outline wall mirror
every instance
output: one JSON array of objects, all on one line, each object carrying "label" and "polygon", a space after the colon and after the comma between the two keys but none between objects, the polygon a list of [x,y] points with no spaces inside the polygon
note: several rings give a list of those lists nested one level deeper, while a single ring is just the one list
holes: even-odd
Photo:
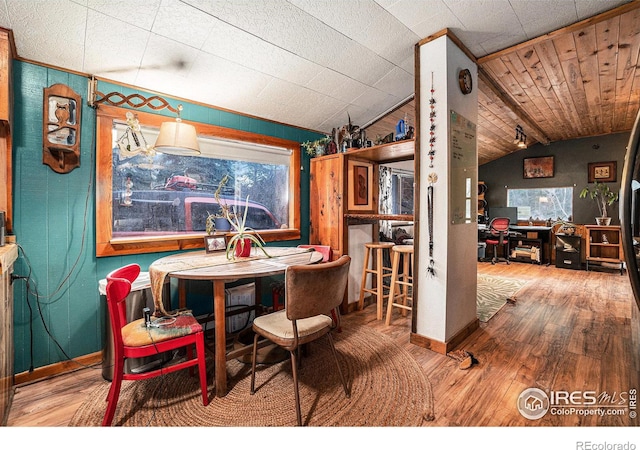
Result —
[{"label": "wall mirror", "polygon": [[[126,114],[132,110],[108,106],[100,106],[97,112],[97,153],[96,250],[97,256],[105,256],[203,248],[207,216],[220,213],[220,205],[225,204],[230,210],[243,211],[248,198],[247,224],[258,231],[266,241],[300,239],[299,183],[300,153],[298,142],[205,124],[189,122],[196,127],[201,152],[200,156],[182,156],[157,153],[151,157],[135,150],[155,142],[161,123],[170,119],[164,116],[140,112],[134,112],[140,124],[140,132],[134,133],[127,127]],[[227,181],[221,184],[226,175]]]}]

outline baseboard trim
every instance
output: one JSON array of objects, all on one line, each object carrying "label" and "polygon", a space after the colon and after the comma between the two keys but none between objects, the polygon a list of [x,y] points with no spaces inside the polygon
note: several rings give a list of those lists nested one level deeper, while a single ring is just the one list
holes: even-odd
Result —
[{"label": "baseboard trim", "polygon": [[97,364],[102,362],[102,351],[78,357],[68,361],[64,361],[46,366],[37,368],[30,372],[29,371],[20,373],[15,375],[15,386],[33,383],[45,379],[71,372],[81,369],[94,366]]},{"label": "baseboard trim", "polygon": [[443,342],[414,333],[410,333],[410,343],[441,354],[446,354],[450,352],[469,336],[478,328],[480,323],[478,319],[476,318],[452,337],[449,341]]}]

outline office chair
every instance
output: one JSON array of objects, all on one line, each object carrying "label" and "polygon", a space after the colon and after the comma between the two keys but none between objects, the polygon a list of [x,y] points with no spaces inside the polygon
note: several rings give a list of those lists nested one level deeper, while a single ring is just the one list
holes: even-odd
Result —
[{"label": "office chair", "polygon": [[351,258],[347,255],[342,255],[339,260],[311,265],[289,266],[285,273],[285,278],[287,298],[284,310],[257,317],[253,322],[254,340],[252,358],[251,384],[250,393],[255,394],[256,357],[258,348],[258,341],[261,336],[267,339],[290,352],[296,406],[297,424],[301,427],[302,421],[298,382],[298,359],[297,352],[299,347],[326,335],[329,343],[346,396],[351,396],[338,360],[331,333],[338,325],[339,313],[332,317],[330,312],[337,309],[342,302],[347,284]]},{"label": "office chair", "polygon": [[[493,246],[493,256],[491,261],[492,265],[501,260],[502,260],[509,264],[509,243],[508,239],[509,231],[510,219],[505,217],[496,217],[491,220],[489,227],[490,237],[485,240],[487,246]],[[498,258],[498,248],[499,246],[503,248],[504,258]]]},{"label": "office chair", "polygon": [[[193,366],[198,366],[203,405],[207,406],[209,402],[207,390],[204,337],[202,327],[191,314],[180,314],[165,322],[151,322],[152,326],[146,326],[145,318],[126,323],[126,299],[130,292],[132,282],[136,280],[140,272],[140,265],[131,264],[115,270],[107,275],[106,295],[114,342],[114,365],[113,378],[107,398],[107,406],[102,425],[110,426],[114,416],[123,380],[143,380],[187,368],[193,371]],[[187,359],[177,363],[146,372],[138,373],[125,373],[124,367],[125,359],[150,356],[186,347]],[[194,344],[197,356],[193,357],[193,348]]]}]

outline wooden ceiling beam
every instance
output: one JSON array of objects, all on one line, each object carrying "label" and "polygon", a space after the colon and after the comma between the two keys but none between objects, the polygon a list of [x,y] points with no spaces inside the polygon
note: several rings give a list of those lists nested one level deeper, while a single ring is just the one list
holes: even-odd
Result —
[{"label": "wooden ceiling beam", "polygon": [[510,98],[487,74],[481,66],[478,66],[478,77],[505,106],[509,108],[518,118],[518,119],[528,131],[526,134],[532,136],[540,143],[544,145],[548,145],[552,142],[548,137],[526,113],[526,112],[521,109],[519,105]]}]

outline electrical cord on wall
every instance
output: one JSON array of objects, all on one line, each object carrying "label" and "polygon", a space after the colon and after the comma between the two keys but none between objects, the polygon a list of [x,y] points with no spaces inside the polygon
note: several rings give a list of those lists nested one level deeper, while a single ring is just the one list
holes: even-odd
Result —
[{"label": "electrical cord on wall", "polygon": [[[89,180],[85,198],[85,204],[83,216],[83,224],[80,245],[80,250],[76,258],[68,272],[53,292],[47,295],[41,295],[38,291],[37,285],[32,276],[32,267],[25,250],[21,245],[17,244],[19,250],[28,268],[28,274],[25,276],[13,276],[13,279],[26,279],[26,300],[30,315],[29,319],[30,345],[30,365],[29,372],[33,372],[34,368],[33,345],[33,312],[29,297],[30,293],[35,298],[37,309],[42,323],[46,333],[66,358],[82,367],[98,368],[95,365],[91,366],[78,362],[68,355],[54,336],[50,330],[47,324],[42,311],[41,304],[43,299],[52,299],[59,294],[63,293],[63,290],[76,269],[84,253],[84,248],[86,239],[88,222],[87,218],[89,210],[89,203],[94,185],[95,167],[94,157],[96,148],[95,137],[95,127],[93,127],[91,152]],[[52,301],[46,304],[55,303]]]}]

